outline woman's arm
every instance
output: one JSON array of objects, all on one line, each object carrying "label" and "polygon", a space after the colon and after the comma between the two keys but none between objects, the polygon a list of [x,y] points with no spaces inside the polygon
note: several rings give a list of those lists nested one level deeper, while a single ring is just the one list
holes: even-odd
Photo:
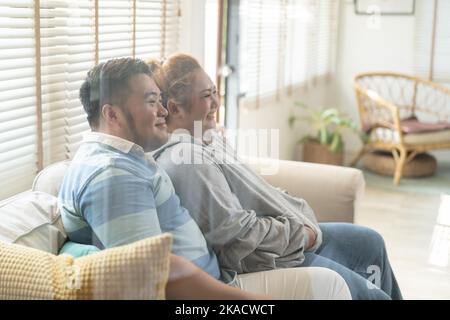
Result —
[{"label": "woman's arm", "polygon": [[[276,258],[283,257],[293,261],[300,261],[303,256],[304,246],[309,247],[308,235],[300,218],[292,215],[270,217],[266,211],[263,215],[258,214],[253,210],[247,210],[243,208],[238,198],[231,189],[222,171],[214,162],[204,158],[197,146],[193,148],[191,144],[181,144],[164,151],[157,160],[169,175],[183,206],[186,207],[199,226],[209,244],[216,253],[222,267],[234,270],[240,273],[272,269],[276,263]],[[193,164],[173,163],[171,157],[175,154],[193,155],[195,159]]]},{"label": "woman's arm", "polygon": [[217,280],[185,259],[175,255],[171,255],[169,279],[166,288],[166,298],[172,300],[229,300],[263,300],[272,298],[266,295],[251,293],[227,285]]}]

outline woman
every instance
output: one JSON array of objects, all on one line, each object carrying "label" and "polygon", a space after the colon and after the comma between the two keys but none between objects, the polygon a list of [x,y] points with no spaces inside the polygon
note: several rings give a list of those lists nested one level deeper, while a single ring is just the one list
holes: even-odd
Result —
[{"label": "woman", "polygon": [[[311,208],[303,199],[295,198],[271,186],[248,167],[238,161],[233,150],[213,134],[216,127],[215,115],[219,105],[215,86],[196,60],[189,55],[177,54],[168,58],[162,65],[162,72],[156,79],[162,89],[168,114],[166,121],[171,136],[168,143],[154,153],[155,159],[168,173],[183,204],[200,227],[208,243],[217,254],[221,266],[243,273],[279,268],[316,266],[328,268],[337,272],[344,278],[349,287],[353,299],[402,299],[401,294],[388,260],[383,240],[379,234],[370,229],[350,224],[318,223]],[[195,133],[199,132],[209,132],[205,138]],[[235,159],[231,163],[223,159]],[[367,279],[374,280],[375,287]]]}]

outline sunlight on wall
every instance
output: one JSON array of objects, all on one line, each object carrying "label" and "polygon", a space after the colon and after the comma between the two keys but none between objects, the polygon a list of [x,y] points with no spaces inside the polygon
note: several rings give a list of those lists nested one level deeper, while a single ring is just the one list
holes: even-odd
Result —
[{"label": "sunlight on wall", "polygon": [[430,254],[428,259],[428,263],[437,266],[442,267],[446,267],[449,265],[450,245],[450,195],[441,194],[441,201],[438,214],[437,223],[434,228],[431,242],[430,247]]}]

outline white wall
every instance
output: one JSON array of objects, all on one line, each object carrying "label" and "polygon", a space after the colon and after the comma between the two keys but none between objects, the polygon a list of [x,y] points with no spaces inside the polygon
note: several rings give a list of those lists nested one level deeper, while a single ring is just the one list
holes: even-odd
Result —
[{"label": "white wall", "polygon": [[206,0],[181,0],[181,14],[182,12],[180,31],[180,52],[191,54],[203,65],[204,61],[205,33],[205,6]]},{"label": "white wall", "polygon": [[[328,95],[328,105],[335,105],[352,116],[354,120],[359,122],[357,107],[352,85],[353,78],[357,73],[373,71],[389,71],[414,74],[415,28],[415,16],[386,16],[372,17],[355,14],[353,2],[346,0],[341,2],[340,15],[340,24],[336,75],[333,80],[332,88]],[[360,144],[359,139],[351,134],[346,134],[344,139],[347,143],[346,152],[353,153],[359,150]]]},{"label": "white wall", "polygon": [[[300,109],[294,105],[297,100],[309,106],[314,106],[323,107],[326,101],[327,92],[330,91],[330,84],[323,82],[308,90],[295,90],[292,96],[282,95],[279,101],[274,100],[267,102],[262,102],[258,109],[254,109],[245,106],[245,103],[241,103],[239,115],[239,122],[238,124],[240,129],[278,129],[280,141],[279,146],[279,159],[289,160],[294,159],[294,149],[296,142],[302,138],[309,131],[306,124],[298,123],[294,129],[290,129],[288,123],[288,119],[291,113],[300,114]],[[250,107],[253,104],[249,103]],[[301,157],[301,153],[298,155]]]}]

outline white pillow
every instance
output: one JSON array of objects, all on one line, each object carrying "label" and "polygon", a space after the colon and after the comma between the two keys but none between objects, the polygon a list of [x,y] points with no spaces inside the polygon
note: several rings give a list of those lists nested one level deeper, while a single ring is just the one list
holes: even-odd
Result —
[{"label": "white pillow", "polygon": [[67,236],[64,230],[60,214],[58,209],[57,198],[49,194],[35,191],[30,191],[16,196],[0,203],[0,240],[10,243],[18,244],[48,252],[56,255],[66,240]]}]

